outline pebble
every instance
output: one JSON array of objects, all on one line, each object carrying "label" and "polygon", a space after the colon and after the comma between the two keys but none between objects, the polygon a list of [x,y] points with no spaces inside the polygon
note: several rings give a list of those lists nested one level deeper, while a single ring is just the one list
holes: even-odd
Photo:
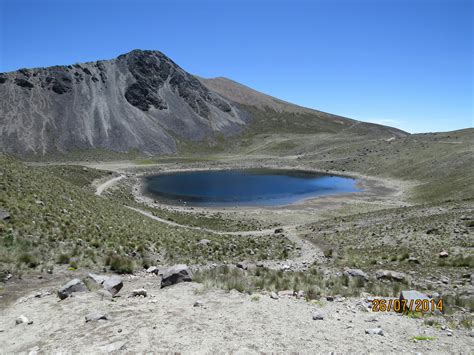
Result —
[{"label": "pebble", "polygon": [[147,297],[147,291],[143,288],[139,288],[141,289],[136,289],[131,292],[130,297],[136,297],[140,296]]},{"label": "pebble", "polygon": [[313,320],[324,320],[324,315],[320,313],[314,313],[312,317]]},{"label": "pebble", "polygon": [[383,336],[384,334],[383,330],[380,328],[370,328],[365,330],[365,334],[375,335],[379,335]]},{"label": "pebble", "polygon": [[102,313],[93,313],[86,316],[85,315],[85,320],[86,322],[104,320],[110,320],[110,316],[108,314]]}]

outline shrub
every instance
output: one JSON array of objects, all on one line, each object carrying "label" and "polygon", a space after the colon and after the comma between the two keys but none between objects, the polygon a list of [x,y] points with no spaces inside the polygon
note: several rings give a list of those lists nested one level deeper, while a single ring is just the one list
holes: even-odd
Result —
[{"label": "shrub", "polygon": [[34,268],[39,265],[39,263],[37,259],[32,255],[28,253],[24,253],[20,255],[18,259],[20,263],[26,264],[28,267],[33,268]]},{"label": "shrub", "polygon": [[70,258],[68,254],[63,254],[63,253],[59,255],[57,259],[57,264],[68,264],[70,262]]},{"label": "shrub", "polygon": [[134,264],[132,260],[128,258],[119,256],[117,255],[111,255],[107,257],[106,262],[105,261],[106,266],[110,266],[110,269],[115,272],[121,274],[129,273],[133,273],[134,269]]}]

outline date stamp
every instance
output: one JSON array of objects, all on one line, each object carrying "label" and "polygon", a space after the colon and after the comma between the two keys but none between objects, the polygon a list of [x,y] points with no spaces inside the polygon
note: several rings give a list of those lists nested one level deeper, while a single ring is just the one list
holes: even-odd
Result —
[{"label": "date stamp", "polygon": [[443,311],[443,300],[441,299],[437,301],[430,299],[412,299],[408,300],[404,299],[372,299],[372,312],[388,312],[392,311],[404,313],[407,312],[433,312],[437,310],[441,312]]}]

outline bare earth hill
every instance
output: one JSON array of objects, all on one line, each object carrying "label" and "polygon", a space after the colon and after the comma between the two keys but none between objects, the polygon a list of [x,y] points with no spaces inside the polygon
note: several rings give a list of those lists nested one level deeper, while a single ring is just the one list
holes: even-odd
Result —
[{"label": "bare earth hill", "polygon": [[102,149],[120,152],[137,151],[153,154],[168,154],[177,152],[181,142],[213,142],[218,137],[236,136],[245,129],[252,130],[252,124],[260,112],[264,112],[267,121],[272,119],[273,114],[289,113],[301,116],[310,124],[310,133],[350,131],[360,135],[367,134],[385,137],[405,135],[402,131],[387,127],[364,123],[333,115],[296,106],[260,93],[227,79],[200,79],[188,73],[159,51],[134,50],[115,59],[64,66],[20,70],[13,72],[0,74],[0,151],[21,156],[79,150]]}]

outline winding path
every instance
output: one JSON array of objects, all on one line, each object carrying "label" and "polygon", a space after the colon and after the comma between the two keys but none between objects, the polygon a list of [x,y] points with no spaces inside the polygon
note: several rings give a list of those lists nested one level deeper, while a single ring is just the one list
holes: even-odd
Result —
[{"label": "winding path", "polygon": [[119,181],[124,178],[125,178],[125,175],[120,175],[120,176],[113,178],[97,186],[95,194],[98,196],[99,196],[107,189],[112,186]]},{"label": "winding path", "polygon": [[[312,243],[297,236],[296,231],[296,226],[284,226],[285,236],[288,240],[294,243],[299,248],[299,255],[292,259],[284,261],[267,260],[262,263],[269,268],[281,268],[282,266],[294,269],[300,269],[305,268],[315,261],[322,261],[324,258],[322,251]],[[180,224],[154,215],[150,212],[134,207],[123,205],[127,208],[143,215],[158,222],[172,226],[191,230],[195,230],[223,236],[264,236],[274,234],[274,229],[268,229],[249,231],[237,231],[233,232],[227,231],[221,231],[199,227]],[[120,175],[103,183],[96,188],[96,195],[100,196],[104,191],[123,179],[126,175]]]}]

